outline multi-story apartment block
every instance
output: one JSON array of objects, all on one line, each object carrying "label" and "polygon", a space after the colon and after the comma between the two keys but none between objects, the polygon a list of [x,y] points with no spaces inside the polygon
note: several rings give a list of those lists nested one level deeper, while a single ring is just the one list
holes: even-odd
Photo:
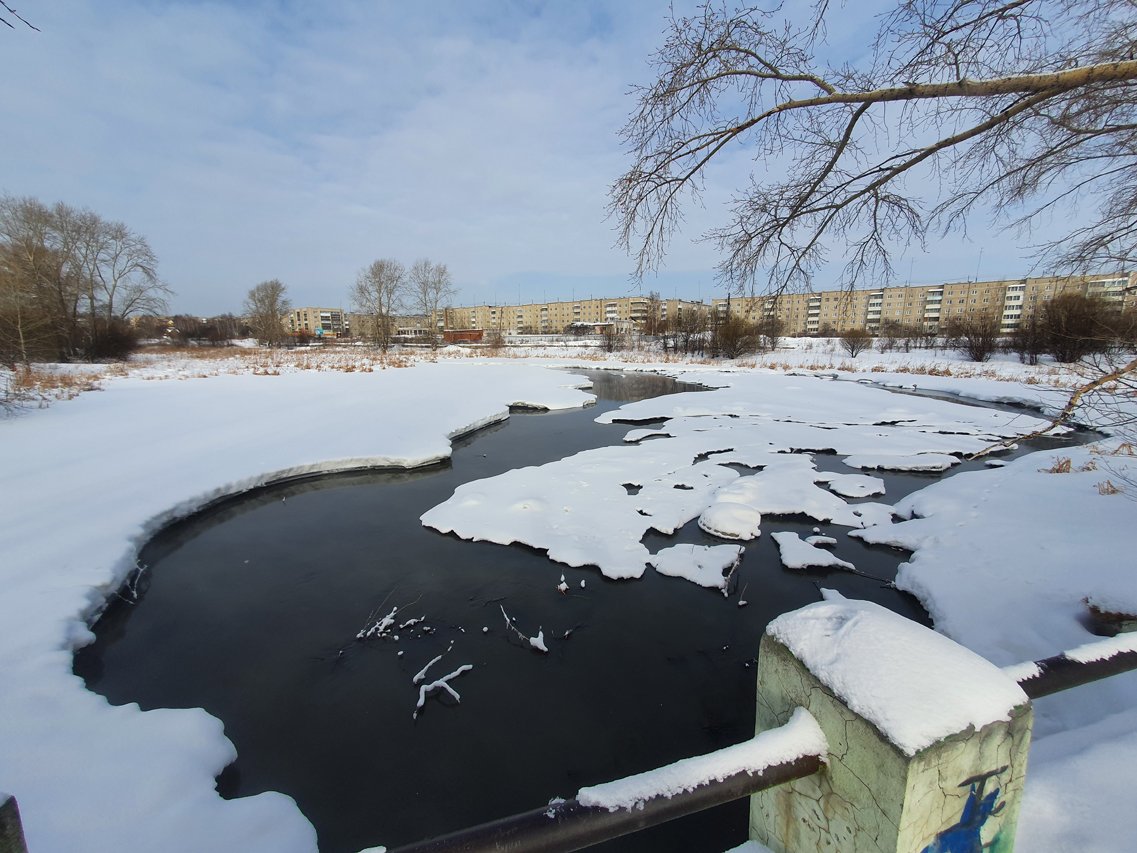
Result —
[{"label": "multi-story apartment block", "polygon": [[653,311],[657,322],[680,316],[685,311],[706,309],[702,303],[676,299],[654,299],[644,296],[603,299],[593,298],[569,301],[490,306],[484,305],[448,308],[444,312],[444,327],[451,330],[474,329],[492,330],[517,334],[559,334],[576,324],[592,326],[611,325],[622,331],[650,327]]},{"label": "multi-story apartment block", "polygon": [[350,337],[352,333],[348,315],[340,308],[303,307],[294,309],[284,316],[284,325],[291,334],[305,332],[314,336],[331,338]]},{"label": "multi-story apartment block", "polygon": [[852,291],[830,291],[785,294],[778,296],[740,297],[714,299],[713,309],[719,317],[730,312],[755,321],[775,317],[782,321],[784,335],[809,335],[827,331],[838,333],[853,328],[864,328],[876,333],[884,324],[897,323],[934,333],[952,319],[981,314],[995,314],[999,319],[1002,333],[1012,332],[1033,315],[1042,304],[1061,293],[1074,293],[1102,298],[1124,310],[1137,307],[1137,273],[1115,273],[1086,276],[1044,277],[989,281],[973,281],[917,286],[901,286]]}]

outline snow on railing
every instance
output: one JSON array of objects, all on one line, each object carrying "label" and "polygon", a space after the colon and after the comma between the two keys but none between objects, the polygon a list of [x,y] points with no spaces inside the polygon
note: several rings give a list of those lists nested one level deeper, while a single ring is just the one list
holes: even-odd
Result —
[{"label": "snow on railing", "polygon": [[545,807],[390,851],[394,853],[418,853],[510,851],[514,853],[561,853],[577,850],[744,797],[757,791],[814,774],[822,767],[829,747],[818,725],[808,711],[799,708],[784,726],[762,732],[746,742],[620,780],[581,789],[573,800],[555,799]]},{"label": "snow on railing", "polygon": [[[544,853],[577,850],[710,808],[819,772],[829,750],[822,732],[809,712],[799,707],[785,726],[761,732],[749,741],[627,778],[581,789],[573,800],[554,799],[548,806],[391,851],[395,853],[473,853],[500,851]],[[1137,633],[1128,633],[1079,647],[1047,659],[1002,668],[1033,699],[1137,668]]]},{"label": "snow on railing", "polygon": [[1002,671],[1016,680],[1023,690],[1032,700],[1114,675],[1137,669],[1137,632],[1123,632],[1114,637],[1092,642],[1039,661],[1030,661],[1005,667]]}]

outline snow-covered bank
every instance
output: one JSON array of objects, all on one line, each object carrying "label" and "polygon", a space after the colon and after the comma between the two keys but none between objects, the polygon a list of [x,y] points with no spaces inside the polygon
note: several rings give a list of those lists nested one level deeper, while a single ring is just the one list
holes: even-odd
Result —
[{"label": "snow-covered bank", "polygon": [[[270,359],[221,367],[157,360],[76,399],[0,421],[0,456],[5,474],[0,509],[0,787],[19,797],[33,853],[69,850],[313,850],[315,835],[289,798],[273,793],[226,803],[214,791],[213,776],[233,755],[218,722],[200,711],[139,712],[135,706],[112,708],[71,674],[71,649],[89,636],[83,621],[132,568],[135,549],[166,518],[269,479],[362,464],[417,464],[446,456],[449,436],[504,416],[510,403],[559,407],[584,404],[589,395],[567,388],[574,379],[536,366],[582,365],[567,359],[489,361],[471,358],[398,370],[358,370],[346,356],[339,368],[296,370]],[[580,481],[575,497],[539,468],[511,474],[523,493],[503,505],[483,488],[461,523],[480,513],[503,534],[525,525],[576,559],[645,569],[640,538],[646,528],[667,529],[737,497],[749,511],[732,529],[774,532],[777,513],[800,511],[878,536],[918,548],[903,575],[951,636],[998,663],[1043,657],[1092,638],[1082,624],[1082,596],[1119,609],[1134,603],[1129,555],[1137,551],[1132,499],[1096,489],[1125,460],[1071,449],[1072,473],[1048,475],[1055,453],[1036,454],[996,470],[967,474],[912,496],[901,509],[922,515],[893,524],[888,494],[867,505],[842,498],[878,494],[880,480],[862,474],[816,471],[803,451],[870,454],[895,466],[973,451],[990,439],[1025,431],[1038,419],[909,397],[823,376],[701,365],[653,365],[721,391],[635,403],[618,417],[671,419],[663,425],[631,431],[628,445],[555,463]],[[1135,831],[1126,793],[1137,758],[1137,684],[1126,676],[1039,702],[1040,724],[1019,838],[1023,850],[1125,850]],[[856,374],[839,371],[840,378],[881,380],[1015,402],[1037,401],[1042,393],[1026,367],[1001,363],[1004,378],[910,373],[863,353]],[[692,551],[664,559],[668,571],[713,582],[711,554]],[[598,530],[576,512],[615,512]],[[725,463],[763,468],[741,474]],[[612,368],[651,369],[612,360]],[[1067,778],[1083,788],[1065,791]]]},{"label": "snow-covered bank", "polygon": [[227,802],[216,794],[213,777],[235,756],[219,722],[198,709],[139,712],[136,706],[111,707],[71,673],[72,649],[90,637],[84,622],[132,570],[137,549],[161,524],[219,497],[288,476],[363,466],[420,465],[448,457],[451,437],[505,417],[511,404],[527,404],[554,409],[585,405],[593,396],[571,387],[584,380],[518,362],[496,366],[470,360],[370,372],[278,371],[163,382],[130,377],[104,381],[104,388],[46,408],[25,410],[0,422],[0,470],[5,471],[0,506],[0,787],[17,796],[32,851],[309,851],[315,848],[314,831],[289,798],[275,793]]},{"label": "snow-covered bank", "polygon": [[[1028,412],[996,412],[930,399],[885,394],[865,383],[833,381],[833,375],[778,375],[758,371],[718,372],[700,368],[673,372],[681,378],[718,387],[714,392],[643,401],[604,415],[603,420],[638,422],[667,419],[662,425],[630,430],[626,448],[610,448],[466,486],[423,520],[473,538],[525,542],[570,565],[595,564],[612,577],[637,577],[649,558],[639,539],[651,528],[665,533],[702,513],[704,530],[729,538],[750,538],[772,523],[769,515],[800,513],[849,527],[865,541],[891,544],[916,551],[900,572],[900,585],[920,598],[942,632],[997,664],[1042,658],[1091,640],[1085,598],[1104,610],[1137,613],[1137,580],[1130,555],[1137,551],[1133,496],[1109,488],[1110,478],[1132,482],[1137,466],[1133,457],[1110,455],[1118,442],[1027,455],[1004,466],[963,474],[915,493],[897,507],[903,521],[894,525],[885,504],[844,504],[834,476],[815,471],[802,451],[830,450],[854,465],[867,462],[890,469],[918,468],[921,461],[950,461],[999,437],[1029,432],[1041,422]],[[1136,760],[1137,674],[1132,673],[1036,701],[1036,746],[1030,768],[1040,781],[1029,784],[1019,833],[1021,849],[1126,851],[1133,835],[1126,797]],[[970,375],[963,381],[930,374],[870,372],[870,379],[970,398],[1053,408],[1061,392],[1030,382],[1026,367],[1011,381]],[[1094,782],[1066,808],[1060,803],[1063,777],[1086,779],[1094,764],[1090,756],[1104,757],[1112,787]],[[733,477],[722,473],[728,463],[763,469],[753,476]],[[1051,737],[1072,747],[1051,750]],[[1034,815],[1050,815],[1032,826]]]},{"label": "snow-covered bank", "polygon": [[[1073,447],[1057,453],[1038,453],[1022,457],[995,470],[968,472],[934,484],[902,500],[895,509],[904,520],[850,533],[866,541],[893,545],[915,551],[898,573],[896,585],[916,595],[931,613],[937,629],[1001,666],[1043,658],[1094,640],[1088,629],[1088,601],[1106,611],[1137,613],[1137,581],[1131,556],[1137,549],[1137,505],[1121,494],[1103,494],[1097,485],[1110,477],[1107,465],[1137,468],[1129,457],[1111,457],[1089,447]],[[1137,675],[1129,673],[1036,702],[1036,733],[1045,736],[1137,703]],[[1069,472],[1052,474],[1055,458],[1070,459]]]}]

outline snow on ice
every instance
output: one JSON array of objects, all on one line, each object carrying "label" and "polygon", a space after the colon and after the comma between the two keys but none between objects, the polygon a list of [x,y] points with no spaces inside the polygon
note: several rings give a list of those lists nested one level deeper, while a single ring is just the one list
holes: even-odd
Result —
[{"label": "snow on ice", "polygon": [[[449,457],[451,437],[506,418],[511,404],[530,403],[553,409],[583,406],[594,398],[578,388],[583,378],[529,364],[442,361],[410,368],[356,372],[280,370],[280,375],[241,374],[159,380],[129,377],[103,381],[104,389],[0,419],[0,526],[0,682],[0,786],[17,796],[30,848],[36,852],[133,850],[309,853],[316,850],[316,835],[291,798],[275,792],[227,801],[217,794],[214,777],[236,757],[219,721],[199,709],[140,711],[136,705],[112,707],[72,674],[72,650],[92,640],[87,624],[134,569],[138,549],[163,525],[219,498],[292,476],[361,467],[422,465]],[[320,416],[302,414],[296,404],[301,400]]]},{"label": "snow on ice", "polygon": [[[155,364],[74,399],[0,421],[0,458],[6,486],[0,492],[0,677],[0,786],[18,797],[30,847],[37,853],[76,850],[250,851],[312,853],[316,834],[289,797],[275,793],[225,801],[216,793],[215,775],[235,757],[220,723],[200,709],[140,711],[136,705],[112,707],[71,674],[72,649],[91,641],[87,624],[134,570],[138,549],[159,527],[218,498],[291,476],[363,467],[419,465],[447,458],[450,438],[507,418],[511,403],[557,410],[591,401],[575,377],[530,363],[444,360],[407,369],[358,372],[283,370],[259,377],[246,370],[207,378]],[[921,600],[942,632],[1000,666],[1042,658],[1095,640],[1085,627],[1085,600],[1119,612],[1137,612],[1137,589],[1127,555],[1137,552],[1132,500],[1095,489],[1104,476],[1083,466],[1099,457],[1083,447],[1062,452],[1074,460],[1072,474],[1044,474],[1037,455],[932,484],[892,507],[843,501],[881,493],[865,474],[819,472],[807,454],[828,451],[853,468],[942,463],[1032,430],[1040,419],[890,392],[831,375],[660,367],[715,390],[640,401],[601,417],[606,421],[665,420],[664,426],[629,430],[624,446],[588,452],[542,467],[470,484],[424,517],[424,523],[471,538],[531,544],[568,566],[598,565],[610,577],[638,578],[654,558],[640,542],[649,529],[667,533],[736,499],[746,518],[714,523],[738,541],[775,526],[779,513],[799,513],[848,528],[865,540],[913,550],[897,581]],[[1137,833],[1137,813],[1126,805],[1137,747],[1137,678],[1128,674],[1036,702],[1036,733],[1019,830],[1020,847],[1031,850],[1120,849]],[[873,382],[1020,403],[1061,403],[1061,394],[1037,385],[984,378],[872,372]],[[854,634],[872,611],[844,604]],[[930,734],[928,721],[896,735],[911,744]],[[1002,362],[995,371],[1010,378],[1032,375],[1027,367]],[[297,416],[297,399],[319,408],[320,418]],[[855,369],[896,361],[865,356]]]},{"label": "snow on ice", "polygon": [[[838,568],[856,571],[855,566],[807,540],[803,540],[797,533],[786,531],[773,533],[772,537],[778,545],[781,562],[786,568],[793,569],[824,568]],[[830,542],[835,541],[827,537],[809,537],[809,539]]]},{"label": "snow on ice", "polygon": [[743,546],[722,545],[716,546],[701,546],[681,543],[661,550],[650,558],[651,565],[660,573],[668,576],[684,578],[698,585],[721,590],[726,595],[730,574],[742,558]]},{"label": "snow on ice", "polygon": [[[825,451],[880,467],[935,469],[956,454],[976,452],[992,442],[1042,424],[1039,419],[911,396],[899,396],[879,389],[813,377],[763,374],[719,375],[712,381],[725,387],[640,401],[599,416],[601,422],[668,419],[660,428],[635,428],[626,435],[624,447],[601,447],[541,466],[517,470],[459,487],[452,498],[422,515],[424,525],[469,539],[524,544],[547,551],[549,558],[573,567],[592,565],[612,579],[640,578],[652,556],[640,540],[651,529],[668,535],[695,518],[705,531],[726,539],[749,541],[759,535],[764,516],[802,514],[819,521],[857,528],[891,521],[892,508],[882,503],[849,503],[843,498],[881,493],[883,484],[878,477],[817,471],[810,453]],[[741,477],[738,466],[757,470]],[[683,375],[692,382],[702,375]]]}]

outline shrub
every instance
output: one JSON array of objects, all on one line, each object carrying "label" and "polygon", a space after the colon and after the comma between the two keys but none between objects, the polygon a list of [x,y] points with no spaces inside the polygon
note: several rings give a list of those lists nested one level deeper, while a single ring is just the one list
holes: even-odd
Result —
[{"label": "shrub", "polygon": [[138,340],[134,332],[126,323],[118,320],[96,323],[94,333],[84,349],[83,357],[91,361],[124,360],[139,347]]},{"label": "shrub", "polygon": [[998,315],[989,312],[951,318],[946,325],[945,332],[950,347],[954,348],[971,361],[984,362],[995,353],[999,345],[1000,319]]},{"label": "shrub", "polygon": [[870,347],[873,340],[872,335],[865,328],[852,328],[841,333],[839,337],[842,348],[853,358]]},{"label": "shrub", "polygon": [[712,352],[726,358],[733,359],[756,352],[759,348],[760,342],[760,336],[757,327],[752,323],[737,315],[730,315],[725,318],[713,329],[711,346]]},{"label": "shrub", "polygon": [[1068,293],[1056,296],[1041,307],[1039,323],[1045,351],[1062,363],[1076,363],[1087,356],[1108,351],[1116,338],[1112,322],[1116,313],[1104,300]]}]

